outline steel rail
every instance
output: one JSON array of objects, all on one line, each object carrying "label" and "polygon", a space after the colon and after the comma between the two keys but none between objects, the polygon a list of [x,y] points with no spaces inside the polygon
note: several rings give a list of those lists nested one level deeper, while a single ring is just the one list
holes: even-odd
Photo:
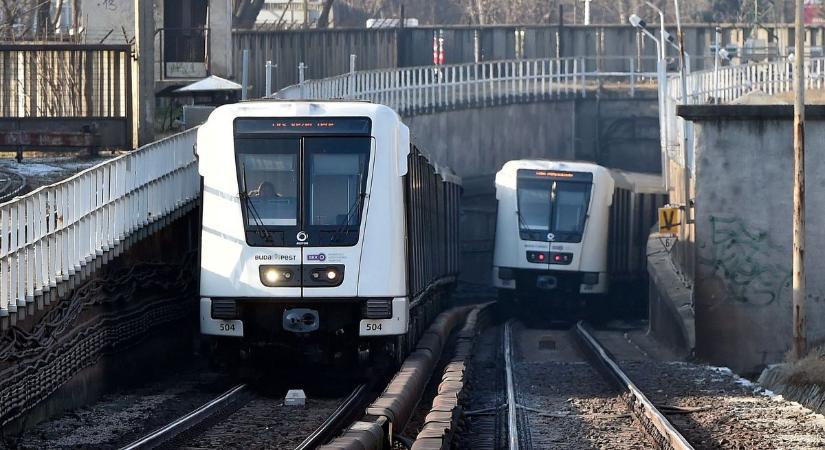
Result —
[{"label": "steel rail", "polygon": [[512,332],[511,328],[512,320],[508,320],[505,324],[504,331],[504,349],[506,380],[507,396],[508,418],[508,446],[509,450],[519,450],[518,419],[517,415],[518,411],[518,407],[515,397],[515,385],[513,373],[512,358]]},{"label": "steel rail", "polygon": [[333,413],[315,430],[302,442],[295,448],[298,450],[313,449],[329,441],[348,424],[348,419],[350,419],[353,412],[359,409],[362,405],[369,391],[367,382],[359,385],[341,402]]},{"label": "steel rail", "polygon": [[237,399],[238,395],[245,391],[248,385],[241,384],[232,388],[213,400],[205,404],[189,413],[137,440],[121,448],[121,450],[132,450],[153,448],[162,445],[180,435],[203,421],[213,414],[223,406]]},{"label": "steel rail", "polygon": [[[633,409],[634,414],[641,414],[640,421],[644,425],[650,422],[666,445],[662,448],[681,450],[693,450],[693,447],[632,381],[622,370],[619,366],[601,345],[596,338],[591,335],[582,322],[578,322],[575,330],[585,347],[614,379],[621,389],[629,393],[635,407]],[[652,436],[657,443],[660,443],[656,436]]]}]

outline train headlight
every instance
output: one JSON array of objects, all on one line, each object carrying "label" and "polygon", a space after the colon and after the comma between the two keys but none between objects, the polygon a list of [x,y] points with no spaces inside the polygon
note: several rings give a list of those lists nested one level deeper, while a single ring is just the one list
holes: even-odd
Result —
[{"label": "train headlight", "polygon": [[265,281],[269,284],[276,284],[280,277],[279,273],[278,273],[277,269],[271,268],[269,268],[264,271],[264,275]]},{"label": "train headlight", "polygon": [[339,285],[343,282],[344,274],[344,265],[330,265],[328,266],[304,266],[304,286],[323,287],[334,287]]},{"label": "train headlight", "polygon": [[292,270],[288,268],[276,266],[263,265],[259,267],[260,278],[263,285],[270,287],[287,286],[293,284],[294,274]]}]

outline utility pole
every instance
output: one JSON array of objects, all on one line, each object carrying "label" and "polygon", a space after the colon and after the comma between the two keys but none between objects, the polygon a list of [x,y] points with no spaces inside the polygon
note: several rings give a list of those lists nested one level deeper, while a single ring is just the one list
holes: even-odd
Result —
[{"label": "utility pole", "polygon": [[137,139],[137,145],[144,145],[154,140],[154,125],[155,103],[154,80],[154,21],[153,0],[135,0],[135,37],[133,67],[132,73],[136,75],[134,85],[133,115],[137,132],[133,134]]},{"label": "utility pole", "polygon": [[795,47],[793,72],[795,80],[794,122],[794,156],[793,227],[792,297],[793,315],[793,352],[796,359],[800,359],[805,355],[807,343],[805,301],[806,290],[805,265],[805,179],[804,104],[805,84],[804,61],[804,45],[805,31],[803,19],[804,15],[804,0],[797,0],[795,15]]},{"label": "utility pole", "polygon": [[[682,120],[682,124],[683,174],[683,187],[682,185],[684,207],[683,222],[680,228],[680,239],[683,243],[682,252],[682,261],[683,265],[682,269],[688,274],[692,274],[692,268],[689,268],[691,262],[687,242],[688,226],[692,223],[691,218],[690,182],[690,164],[691,138],[689,135],[689,129],[687,121]],[[689,95],[687,89],[687,76],[686,72],[687,66],[684,37],[683,31],[681,25],[680,10],[678,0],[674,0],[675,13],[677,24],[677,32],[679,41],[680,61],[680,80],[682,99],[684,105],[689,104]]]}]

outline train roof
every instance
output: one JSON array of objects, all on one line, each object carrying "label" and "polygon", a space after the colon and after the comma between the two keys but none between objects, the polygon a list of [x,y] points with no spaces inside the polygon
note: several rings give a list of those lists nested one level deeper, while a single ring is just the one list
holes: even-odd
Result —
[{"label": "train roof", "polygon": [[515,179],[518,169],[539,170],[553,170],[592,173],[596,176],[609,176],[614,180],[616,187],[630,190],[636,193],[666,193],[661,176],[653,174],[639,173],[615,169],[609,169],[591,162],[577,161],[534,160],[514,160],[506,162],[497,175],[497,182],[502,183],[506,179]]},{"label": "train roof", "polygon": [[613,177],[617,187],[630,190],[635,193],[656,194],[664,194],[668,192],[664,187],[661,175],[625,171],[611,168],[610,172]]},{"label": "train roof", "polygon": [[434,166],[435,172],[441,176],[443,181],[459,185],[462,185],[462,181],[461,177],[456,174],[450,167],[446,166],[439,165],[428,158],[428,161]]},{"label": "train roof", "polygon": [[401,122],[400,116],[391,108],[384,105],[354,100],[347,101],[339,100],[332,101],[260,99],[224,105],[216,108],[210,116],[208,120],[225,120],[237,117],[253,117],[257,116],[278,117],[310,117],[314,116],[323,117],[344,117],[355,116],[368,117],[374,120],[380,119]]},{"label": "train roof", "polygon": [[553,170],[592,173],[597,176],[601,176],[608,175],[609,171],[605,168],[596,164],[588,162],[570,161],[558,161],[533,159],[531,160],[512,160],[505,163],[502,168],[497,174],[497,178],[502,177],[511,178],[516,176],[518,170],[522,169],[535,170]]}]

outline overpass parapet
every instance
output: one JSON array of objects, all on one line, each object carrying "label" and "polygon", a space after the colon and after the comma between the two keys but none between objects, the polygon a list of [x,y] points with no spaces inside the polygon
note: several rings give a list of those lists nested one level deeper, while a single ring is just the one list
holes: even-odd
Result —
[{"label": "overpass parapet", "polygon": [[197,132],[193,129],[147,145],[83,171],[63,181],[44,187],[0,205],[0,326],[3,330],[39,310],[91,273],[94,269],[122,250],[122,246],[136,234],[162,222],[199,196],[198,171],[193,149]]},{"label": "overpass parapet", "polygon": [[317,80],[307,80],[280,90],[275,97],[286,99],[343,99],[364,100],[389,106],[404,116],[430,113],[435,110],[455,109],[511,103],[519,99],[534,101],[587,96],[601,90],[619,89],[633,96],[637,89],[656,89],[656,74],[638,70],[637,56],[615,57],[626,69],[615,71],[602,71],[590,58],[555,58],[507,60],[460,64],[411,67],[357,71]]}]

